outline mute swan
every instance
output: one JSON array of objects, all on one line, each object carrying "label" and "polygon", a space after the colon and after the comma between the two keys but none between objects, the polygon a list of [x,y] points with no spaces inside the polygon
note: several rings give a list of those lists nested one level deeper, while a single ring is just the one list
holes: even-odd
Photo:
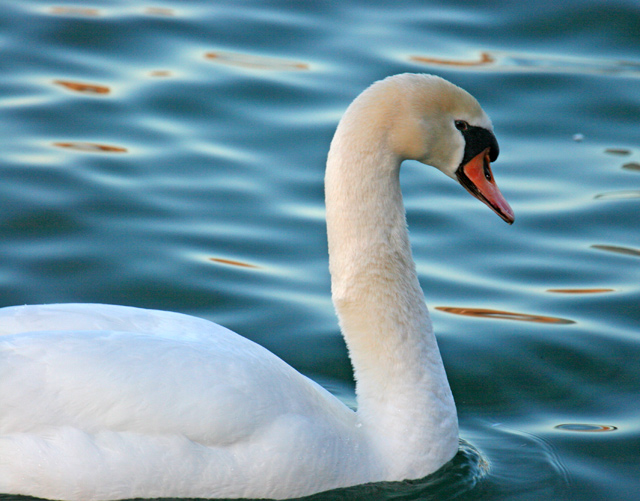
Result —
[{"label": "mute swan", "polygon": [[66,500],[111,500],[142,497],[239,498],[290,498],[362,483],[422,478],[448,462],[458,450],[458,427],[455,407],[412,258],[399,183],[399,168],[403,159],[415,159],[442,170],[511,224],[514,214],[494,183],[489,164],[499,153],[489,118],[470,94],[439,77],[402,73],[373,84],[352,103],[339,124],[329,151],[325,182],[332,295],[355,372],[358,410],[353,412],[331,394],[262,347],[214,323],[181,314],[119,306],[83,304],[20,306],[0,309],[0,411],[0,492]]}]

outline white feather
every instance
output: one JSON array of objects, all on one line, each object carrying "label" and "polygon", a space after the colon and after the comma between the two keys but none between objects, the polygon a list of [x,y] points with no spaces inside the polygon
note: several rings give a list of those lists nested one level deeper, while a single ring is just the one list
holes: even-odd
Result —
[{"label": "white feather", "polygon": [[454,115],[490,128],[490,122],[475,100],[465,92],[440,78],[426,75],[401,75],[376,83],[351,104],[337,130],[328,159],[326,181],[327,217],[333,297],[354,367],[359,411],[353,412],[325,390],[258,345],[212,322],[179,314],[118,306],[83,304],[11,307],[0,310],[0,409],[0,492],[69,500],[106,500],[141,497],[248,497],[289,498],[366,482],[424,477],[451,459],[457,451],[458,433],[456,411],[411,256],[398,177],[400,164],[406,157],[428,162],[450,176],[465,147],[451,122]]}]

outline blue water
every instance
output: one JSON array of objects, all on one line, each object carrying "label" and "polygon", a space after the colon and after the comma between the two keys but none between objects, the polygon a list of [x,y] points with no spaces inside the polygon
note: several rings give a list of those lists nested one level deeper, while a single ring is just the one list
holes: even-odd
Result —
[{"label": "blue water", "polygon": [[636,0],[542,2],[490,1],[297,1],[123,1],[64,2],[4,0],[0,4],[0,305],[55,302],[104,302],[185,312],[218,322],[262,344],[353,406],[352,371],[330,302],[322,186],[326,150],[338,119],[350,101],[372,81],[404,71],[437,73],[472,92],[492,118],[502,152],[493,172],[517,216],[511,228],[441,173],[407,161],[402,178],[414,253],[458,408],[463,445],[452,465],[422,481],[352,488],[313,499],[635,500],[640,492],[640,97],[640,7]]}]

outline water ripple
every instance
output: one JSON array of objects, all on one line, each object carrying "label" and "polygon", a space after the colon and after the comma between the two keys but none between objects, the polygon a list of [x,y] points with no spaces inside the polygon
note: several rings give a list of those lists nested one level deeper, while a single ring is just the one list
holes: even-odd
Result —
[{"label": "water ripple", "polygon": [[410,62],[436,68],[441,67],[453,69],[465,70],[499,72],[585,74],[597,74],[611,76],[640,77],[640,62],[621,60],[612,60],[576,57],[557,55],[548,55],[520,53],[505,51],[481,51],[479,55],[466,59],[450,59],[427,55],[414,54],[407,57]]},{"label": "water ripple", "polygon": [[601,245],[595,244],[591,246],[592,248],[609,252],[626,255],[637,257],[640,257],[640,249],[633,248],[621,246],[609,245]]},{"label": "water ripple", "polygon": [[205,53],[205,58],[216,63],[248,69],[256,70],[279,71],[298,71],[309,70],[309,64],[298,61],[294,61],[271,57],[249,54],[219,51]]},{"label": "water ripple", "polygon": [[119,146],[111,145],[87,142],[56,142],[52,144],[57,147],[71,150],[86,153],[126,153],[129,149]]},{"label": "water ripple", "polygon": [[95,84],[84,83],[71,81],[59,80],[55,80],[54,83],[72,91],[83,94],[96,95],[105,95],[110,93],[111,89],[107,86]]},{"label": "water ripple", "polygon": [[223,258],[210,257],[209,260],[216,263],[226,265],[239,267],[244,268],[252,268],[256,269],[260,267],[259,266],[245,262]]},{"label": "water ripple", "polygon": [[578,288],[574,289],[568,288],[570,289],[547,289],[547,292],[565,294],[598,294],[612,292],[616,290],[609,288]]},{"label": "water ripple", "polygon": [[498,310],[482,308],[460,307],[456,307],[436,306],[435,309],[441,311],[453,314],[474,317],[493,319],[510,320],[551,324],[574,324],[575,321],[556,317],[536,315]]},{"label": "water ripple", "polygon": [[101,11],[96,8],[77,7],[61,6],[57,6],[49,8],[49,13],[56,15],[72,16],[87,17],[96,17],[101,15]]},{"label": "water ripple", "polygon": [[594,196],[594,199],[603,200],[619,200],[640,198],[640,190],[623,190],[619,191],[598,194]]},{"label": "water ripple", "polygon": [[563,431],[576,432],[581,432],[592,433],[616,431],[618,427],[607,425],[588,424],[580,423],[567,423],[563,424],[558,424],[555,428]]}]

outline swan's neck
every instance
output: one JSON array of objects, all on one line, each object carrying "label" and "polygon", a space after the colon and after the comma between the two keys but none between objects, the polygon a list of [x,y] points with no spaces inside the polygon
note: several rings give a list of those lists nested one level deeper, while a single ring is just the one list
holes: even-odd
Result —
[{"label": "swan's neck", "polygon": [[458,431],[455,407],[412,258],[399,180],[400,159],[388,145],[388,132],[365,121],[344,123],[344,118],[333,140],[327,166],[326,181],[327,222],[333,299],[355,372],[359,422],[388,463],[383,466],[400,476],[414,477],[431,472],[453,456],[458,446]]}]

